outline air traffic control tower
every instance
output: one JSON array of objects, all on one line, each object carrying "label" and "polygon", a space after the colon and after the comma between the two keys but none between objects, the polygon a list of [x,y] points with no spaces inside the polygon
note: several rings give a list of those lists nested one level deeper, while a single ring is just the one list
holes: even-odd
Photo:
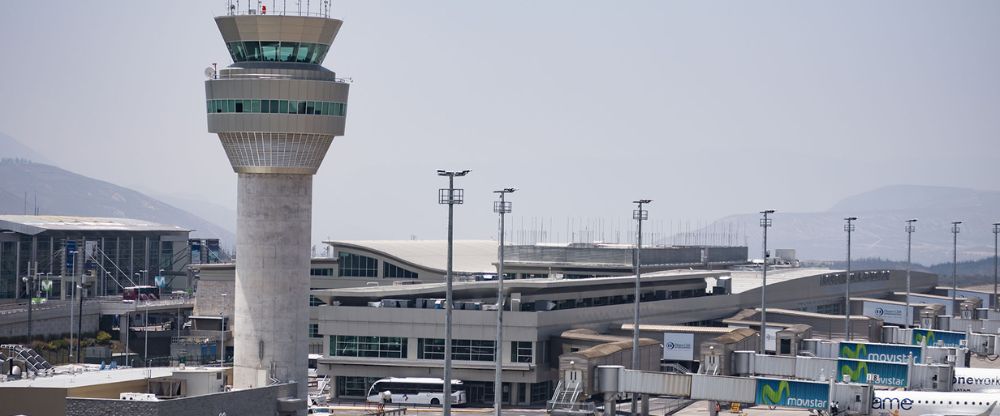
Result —
[{"label": "air traffic control tower", "polygon": [[234,388],[241,389],[289,381],[298,382],[299,398],[307,399],[308,296],[311,234],[312,180],[335,136],[343,136],[349,85],[337,78],[335,73],[321,66],[343,22],[328,17],[328,11],[319,13],[229,9],[229,14],[214,18],[234,62],[227,68],[207,72],[206,90],[208,131],[217,134],[234,170],[238,175],[238,187],[234,338]]}]

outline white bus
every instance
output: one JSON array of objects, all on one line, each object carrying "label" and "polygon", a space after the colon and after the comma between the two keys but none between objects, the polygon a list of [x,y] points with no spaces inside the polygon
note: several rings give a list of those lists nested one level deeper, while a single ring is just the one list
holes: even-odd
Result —
[{"label": "white bus", "polygon": [[[393,404],[418,404],[441,405],[444,397],[443,389],[445,380],[437,378],[384,378],[375,382],[369,390],[367,400],[371,402],[381,402],[381,393],[388,391],[391,393],[391,399]],[[451,404],[456,405],[466,404],[467,397],[461,380],[453,380],[451,386]]]}]

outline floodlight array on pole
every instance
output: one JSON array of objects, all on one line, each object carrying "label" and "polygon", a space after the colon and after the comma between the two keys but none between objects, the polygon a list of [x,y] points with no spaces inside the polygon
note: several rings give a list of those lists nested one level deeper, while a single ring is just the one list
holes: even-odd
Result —
[{"label": "floodlight array on pole", "polygon": [[[632,202],[637,204],[637,209],[633,211],[633,219],[637,221],[638,225],[637,232],[637,242],[634,257],[635,278],[634,291],[634,309],[633,332],[632,365],[632,369],[636,370],[640,370],[639,349],[640,302],[641,292],[641,263],[640,256],[642,241],[642,222],[648,219],[648,211],[643,209],[643,205],[653,202],[648,199],[640,199]],[[631,411],[632,415],[636,415],[638,411],[639,394],[634,394]]]},{"label": "floodlight array on pole", "polygon": [[911,289],[911,276],[912,260],[911,256],[912,250],[912,233],[916,231],[915,224],[918,219],[910,219],[906,221],[905,230],[908,236],[907,241],[907,258],[906,281],[906,303],[904,320],[906,327],[912,326],[913,322],[911,315],[910,297]]},{"label": "floodlight array on pole", "polygon": [[494,192],[500,195],[500,201],[494,201],[493,211],[499,214],[499,243],[498,266],[497,283],[498,281],[497,294],[497,317],[495,347],[495,364],[494,397],[494,407],[496,416],[501,416],[502,398],[502,359],[503,343],[502,339],[503,327],[503,313],[505,301],[504,286],[504,262],[505,228],[504,218],[505,214],[511,213],[512,203],[505,201],[505,194],[516,192],[516,188],[505,188]]},{"label": "floodlight array on pole", "polygon": [[850,297],[851,262],[851,237],[852,233],[855,229],[853,222],[857,220],[857,217],[848,217],[844,218],[845,222],[844,229],[847,233],[847,264],[845,278],[845,339],[849,341],[852,339],[851,335],[850,314],[851,316]]},{"label": "floodlight array on pole", "polygon": [[774,213],[774,210],[766,210],[759,212],[764,216],[760,220],[760,225],[763,229],[763,261],[762,274],[761,297],[761,317],[759,354],[766,354],[766,304],[767,272],[769,256],[767,246],[767,231],[772,225],[772,221],[768,216]]},{"label": "floodlight array on pole", "polygon": [[953,221],[951,231],[953,235],[953,277],[952,300],[952,305],[953,311],[952,313],[953,319],[955,314],[954,308],[956,308],[957,292],[957,236],[960,232],[960,226],[963,221]]},{"label": "floodlight array on pole", "polygon": [[451,373],[452,349],[452,311],[453,297],[452,293],[453,281],[453,219],[454,205],[464,203],[464,189],[454,189],[454,178],[466,176],[470,170],[456,171],[437,170],[437,176],[448,176],[449,184],[448,188],[439,189],[439,204],[448,205],[447,265],[446,284],[446,303],[445,307],[446,323],[444,381],[443,414],[447,416],[451,416],[451,383],[452,377]]}]

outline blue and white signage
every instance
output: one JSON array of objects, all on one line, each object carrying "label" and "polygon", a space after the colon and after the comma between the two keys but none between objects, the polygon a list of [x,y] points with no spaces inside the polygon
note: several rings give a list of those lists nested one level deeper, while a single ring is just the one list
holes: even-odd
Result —
[{"label": "blue and white signage", "polygon": [[936,346],[940,345],[946,347],[959,347],[966,338],[966,334],[962,332],[943,331],[939,330],[921,329],[914,328],[912,331],[912,337],[911,341],[913,345],[919,345]]},{"label": "blue and white signage", "polygon": [[826,383],[810,382],[794,380],[758,378],[757,383],[755,402],[756,405],[789,407],[811,409],[820,409],[827,410],[829,406],[829,389],[830,385]]},{"label": "blue and white signage", "polygon": [[663,360],[686,361],[694,361],[694,335],[690,333],[664,333],[664,341]]},{"label": "blue and white signage", "polygon": [[907,363],[911,354],[915,363],[921,362],[922,354],[922,349],[917,346],[890,344],[879,344],[841,341],[839,345],[838,358],[844,358],[857,360],[876,361],[898,363]]}]

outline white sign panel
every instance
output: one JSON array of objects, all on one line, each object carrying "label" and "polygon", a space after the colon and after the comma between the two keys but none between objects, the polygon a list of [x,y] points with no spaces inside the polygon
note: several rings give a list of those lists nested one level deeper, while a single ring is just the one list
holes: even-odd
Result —
[{"label": "white sign panel", "polygon": [[664,333],[664,343],[663,360],[688,361],[694,361],[694,335],[690,333]]},{"label": "white sign panel", "polygon": [[873,318],[880,319],[884,322],[903,326],[906,325],[905,318],[905,305],[869,301],[865,301],[863,305],[863,315]]},{"label": "white sign panel", "polygon": [[767,327],[765,334],[765,350],[769,352],[776,352],[777,346],[777,332],[783,328],[777,327]]}]

